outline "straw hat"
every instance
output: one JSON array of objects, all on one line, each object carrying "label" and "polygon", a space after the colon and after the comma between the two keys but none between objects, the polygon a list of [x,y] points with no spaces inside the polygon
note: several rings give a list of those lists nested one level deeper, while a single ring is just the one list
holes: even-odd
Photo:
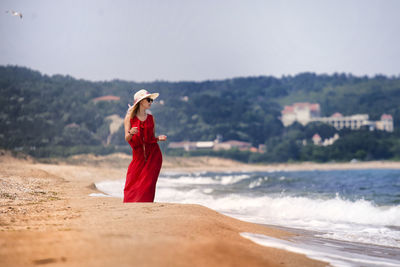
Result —
[{"label": "straw hat", "polygon": [[159,96],[159,93],[150,93],[146,90],[144,89],[142,89],[135,93],[134,98],[134,102],[133,106],[130,106],[129,104],[129,110],[133,110],[138,103],[142,100],[146,98],[150,98],[154,100]]}]

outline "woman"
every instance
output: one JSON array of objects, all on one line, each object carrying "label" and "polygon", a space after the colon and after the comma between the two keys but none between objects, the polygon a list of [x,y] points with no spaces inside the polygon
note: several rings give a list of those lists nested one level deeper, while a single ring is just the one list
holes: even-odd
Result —
[{"label": "woman", "polygon": [[154,202],[156,184],[162,163],[162,155],[157,142],[166,140],[166,135],[161,135],[155,138],[155,124],[153,116],[145,111],[150,108],[153,101],[160,94],[156,93],[151,94],[143,89],[134,94],[134,105],[130,107],[124,120],[125,132],[125,140],[129,143],[132,148],[133,158],[128,168],[124,192],[124,202]]}]

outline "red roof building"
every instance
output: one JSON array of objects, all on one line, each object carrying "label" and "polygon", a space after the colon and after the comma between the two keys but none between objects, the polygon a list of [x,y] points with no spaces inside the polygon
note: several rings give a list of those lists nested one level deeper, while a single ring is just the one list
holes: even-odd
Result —
[{"label": "red roof building", "polygon": [[107,96],[103,96],[92,99],[92,101],[96,103],[102,101],[119,101],[120,99],[120,97],[111,95],[105,95]]},{"label": "red roof building", "polygon": [[393,119],[392,115],[388,114],[383,114],[381,117],[381,119],[382,121],[387,120],[393,120]]},{"label": "red roof building", "polygon": [[312,140],[315,145],[320,145],[322,143],[322,139],[320,135],[316,133],[316,134],[313,135]]},{"label": "red roof building", "polygon": [[330,116],[333,118],[340,118],[344,116],[341,114],[342,113],[337,112],[332,115]]},{"label": "red roof building", "polygon": [[289,106],[284,106],[284,108],[281,112],[282,116],[281,118],[282,122],[285,127],[290,125],[296,121],[304,125],[308,124],[310,122],[314,119],[320,117],[320,105],[317,103],[302,102],[298,102],[293,104]]}]

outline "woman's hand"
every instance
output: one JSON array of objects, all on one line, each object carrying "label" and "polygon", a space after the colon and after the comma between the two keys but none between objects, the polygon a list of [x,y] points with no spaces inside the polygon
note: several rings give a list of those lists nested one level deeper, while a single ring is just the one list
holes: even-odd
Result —
[{"label": "woman's hand", "polygon": [[138,131],[137,127],[133,127],[127,132],[131,135],[135,135]]},{"label": "woman's hand", "polygon": [[166,141],[167,140],[167,136],[165,135],[160,135],[159,137],[158,135],[158,140],[161,141]]}]

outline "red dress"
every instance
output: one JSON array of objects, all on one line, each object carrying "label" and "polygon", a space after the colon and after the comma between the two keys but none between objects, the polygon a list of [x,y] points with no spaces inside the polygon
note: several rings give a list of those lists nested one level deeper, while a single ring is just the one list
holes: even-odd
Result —
[{"label": "red dress", "polygon": [[132,138],[129,143],[132,148],[132,153],[133,157],[127,171],[126,181],[124,189],[124,202],[154,202],[156,184],[160,171],[162,163],[162,155],[158,144],[154,134],[154,120],[152,115],[148,114],[145,121],[140,121],[136,116],[132,119],[130,119],[131,127],[137,127],[138,131]]}]

